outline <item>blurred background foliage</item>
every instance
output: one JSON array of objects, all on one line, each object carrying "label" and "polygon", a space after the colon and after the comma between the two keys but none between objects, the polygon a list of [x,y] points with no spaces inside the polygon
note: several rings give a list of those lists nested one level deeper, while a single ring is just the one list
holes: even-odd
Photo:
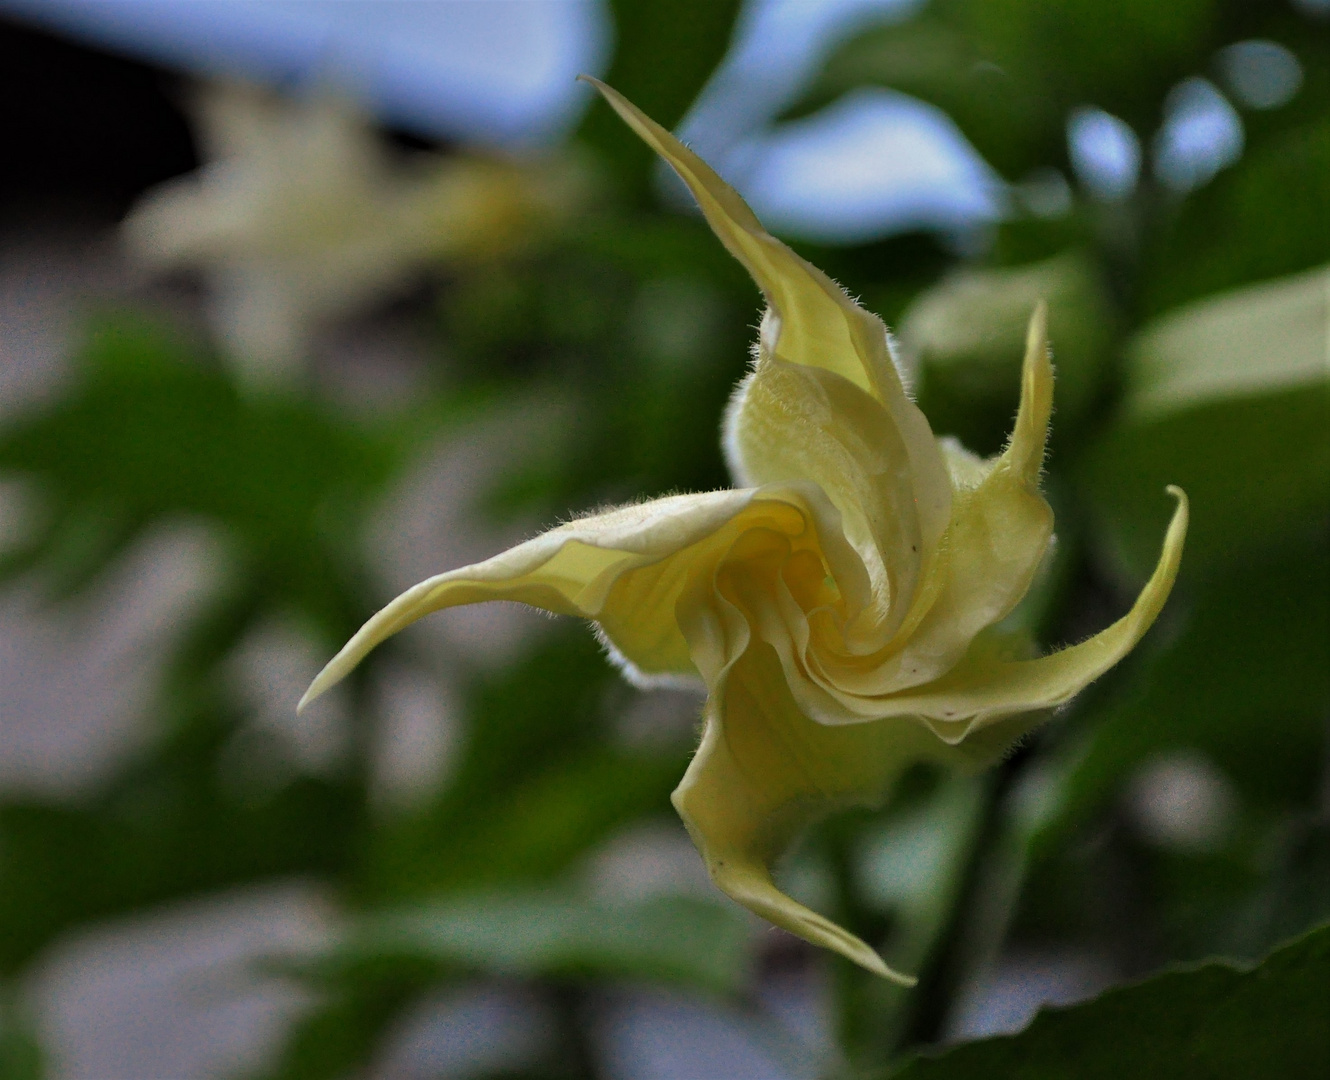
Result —
[{"label": "blurred background foliage", "polygon": [[[1143,647],[984,777],[911,774],[883,810],[833,819],[809,835],[787,866],[788,886],[921,975],[908,993],[748,921],[739,910],[683,879],[616,891],[591,873],[606,846],[637,828],[675,828],[667,798],[690,754],[696,702],[672,695],[660,719],[608,666],[586,628],[555,621],[490,658],[437,659],[441,639],[409,634],[374,653],[323,718],[336,745],[306,760],[236,683],[236,656],[267,627],[287,625],[323,659],[401,584],[384,571],[382,510],[440,446],[525,413],[548,414],[536,436],[487,442],[495,461],[476,491],[450,492],[493,530],[521,531],[606,502],[728,485],[716,433],[727,395],[744,370],[759,296],[699,220],[662,195],[649,154],[597,101],[567,144],[520,164],[531,187],[482,189],[499,221],[541,202],[525,243],[415,267],[396,299],[370,290],[345,301],[406,321],[427,345],[428,363],[408,394],[380,405],[347,402],[311,355],[268,384],[227,351],[225,327],[164,315],[161,304],[108,303],[86,314],[67,378],[40,401],[0,415],[0,474],[7,483],[2,578],[71,611],[139,544],[184,521],[211,537],[209,583],[165,636],[136,747],[93,785],[60,795],[0,791],[0,1076],[35,1078],[54,1068],[22,995],[26,975],[57,942],[87,926],[243,885],[293,879],[315,882],[336,910],[336,931],[315,948],[265,958],[261,970],[306,992],[261,1074],[275,1079],[372,1075],[392,1030],[440,987],[498,980],[542,1001],[551,1034],[511,1078],[609,1076],[597,1039],[597,989],[637,980],[687,987],[751,1032],[790,1075],[889,1075],[919,1049],[965,1033],[973,1009],[1023,992],[1010,975],[1022,955],[1092,957],[1098,974],[1070,997],[1216,955],[1251,965],[1288,940],[1254,979],[1223,965],[1186,969],[1039,1020],[1015,1040],[988,1040],[905,1066],[902,1076],[1096,1075],[1066,1047],[1140,1075],[1145,1062],[1183,1061],[1188,1039],[1225,1064],[1169,1075],[1256,1076],[1241,1060],[1311,1077],[1329,973],[1324,933],[1298,938],[1330,917],[1330,236],[1330,22],[1322,5],[1271,0],[933,0],[842,40],[787,108],[787,122],[878,86],[941,108],[1002,180],[1000,219],[963,237],[916,231],[840,245],[795,245],[886,318],[932,426],[987,454],[999,449],[1015,410],[1023,327],[1036,300],[1048,299],[1059,383],[1046,487],[1058,517],[1057,555],[1022,618],[1046,646],[1079,639],[1123,612],[1154,558],[1173,482],[1191,493],[1194,525],[1175,599]],[[616,39],[607,79],[667,126],[680,122],[727,51],[737,2],[615,2]],[[446,772],[414,799],[390,800],[379,789],[390,688],[405,670],[436,672],[447,668],[459,744]],[[198,164],[174,113],[175,142],[140,153],[123,143],[99,193],[121,216],[147,187]],[[775,973],[793,970],[822,990],[831,1043],[802,1048],[763,992]],[[310,253],[198,259],[216,289],[303,273],[326,258],[312,216]],[[86,114],[56,164],[38,159],[29,175],[95,172],[104,161]],[[384,142],[391,168],[417,170],[461,148]],[[286,174],[262,164],[245,196],[287,206]],[[1212,1022],[1212,1001],[1258,1000],[1238,1027]]]}]

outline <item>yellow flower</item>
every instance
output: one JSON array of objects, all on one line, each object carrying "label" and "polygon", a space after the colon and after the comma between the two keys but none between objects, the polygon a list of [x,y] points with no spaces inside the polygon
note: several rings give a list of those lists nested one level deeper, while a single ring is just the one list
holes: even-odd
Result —
[{"label": "yellow flower", "polygon": [[202,95],[197,113],[201,139],[210,162],[200,171],[154,188],[132,211],[122,227],[131,252],[155,268],[196,267],[205,270],[217,332],[251,382],[280,384],[297,374],[318,324],[389,296],[421,268],[433,263],[503,255],[533,235],[541,220],[567,209],[578,185],[570,170],[555,162],[525,162],[467,154],[418,154],[409,162],[393,162],[367,120],[343,102],[325,97],[290,102],[244,86],[218,85]]},{"label": "yellow flower", "polygon": [[901,385],[883,323],[765,231],[739,196],[691,151],[611,89],[595,84],[630,126],[672,165],[690,187],[715,233],[752,274],[768,300],[754,368],[737,389],[725,420],[724,441],[737,489],[662,498],[569,522],[482,563],[439,575],[413,587],[372,618],[313,681],[302,706],[346,675],[375,645],[427,613],[459,604],[505,599],[594,620],[615,661],[636,682],[699,676],[708,690],[703,741],[672,799],[720,888],[740,904],[809,941],[835,950],[871,971],[909,984],[860,939],[777,890],[769,868],[802,827],[839,807],[880,804],[894,778],[912,762],[989,763],[1038,720],[1029,714],[1061,705],[1126,654],[1152,623],[1170,592],[1181,554],[1188,513],[1181,491],[1158,567],[1128,615],[1085,642],[1038,659],[1012,659],[992,629],[1024,596],[1052,538],[1052,512],[1038,489],[1053,387],[1041,309],[1031,323],[1015,432],[1003,454],[983,461],[951,440],[937,439]]}]

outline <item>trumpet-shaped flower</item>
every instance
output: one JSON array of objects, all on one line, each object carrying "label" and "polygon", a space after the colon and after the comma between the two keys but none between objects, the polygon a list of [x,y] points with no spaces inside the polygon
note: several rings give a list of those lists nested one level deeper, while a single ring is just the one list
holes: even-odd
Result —
[{"label": "trumpet-shaped flower", "polygon": [[124,236],[133,254],[155,268],[190,266],[205,270],[218,335],[254,382],[281,382],[294,374],[318,323],[390,294],[414,271],[430,263],[500,256],[530,237],[540,221],[567,207],[576,186],[569,171],[556,163],[527,163],[468,154],[418,154],[412,162],[393,163],[367,121],[347,105],[330,97],[288,102],[244,86],[219,85],[202,95],[196,115],[203,148],[211,161],[201,170],[153,189],[124,222]]},{"label": "trumpet-shaped flower", "polygon": [[1182,492],[1157,568],[1127,616],[1081,644],[1033,660],[1013,656],[993,628],[1024,596],[1052,538],[1052,512],[1038,489],[1054,381],[1039,309],[1030,327],[1016,427],[1004,452],[985,461],[933,433],[896,372],[884,324],[764,230],[747,206],[705,163],[610,88],[599,88],[618,112],[687,182],[717,236],[751,273],[767,299],[754,368],[737,389],[725,419],[724,440],[736,489],[668,497],[571,521],[479,564],[441,574],[412,587],[371,619],[316,678],[305,703],[339,680],[381,641],[428,613],[456,605],[503,598],[594,620],[615,661],[636,681],[699,677],[708,691],[701,744],[672,799],[719,888],[757,914],[880,975],[901,980],[863,940],[778,891],[771,865],[805,824],[842,807],[879,804],[902,769],[919,760],[971,765],[992,762],[1024,732],[1127,654],[1158,615],[1176,577],[1188,516]]}]

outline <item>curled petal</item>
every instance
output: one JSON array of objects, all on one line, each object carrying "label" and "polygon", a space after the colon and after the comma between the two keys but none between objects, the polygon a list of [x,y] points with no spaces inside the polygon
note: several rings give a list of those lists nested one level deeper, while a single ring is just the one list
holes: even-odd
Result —
[{"label": "curled petal", "polygon": [[960,660],[976,634],[1004,618],[1026,594],[1047,551],[1053,530],[1053,513],[1039,488],[1053,397],[1053,373],[1046,336],[1046,314],[1041,304],[1031,319],[1023,368],[1021,400],[1011,439],[1003,453],[974,467],[969,483],[962,476],[953,493],[952,516],[931,575],[896,632],[890,662],[875,668],[846,669],[838,685],[847,691],[873,695],[896,692],[934,680]]},{"label": "curled petal", "polygon": [[[566,523],[480,563],[436,575],[408,589],[368,620],[318,675],[300,702],[301,709],[343,678],[377,645],[427,614],[446,608],[493,600],[519,601],[554,613],[597,617],[609,592],[624,574],[635,568],[653,564],[713,533],[751,502],[752,491],[723,491],[702,495],[676,496],[618,509]],[[670,637],[662,622],[673,612],[645,609],[640,613]],[[665,653],[673,643],[668,641],[658,646]]]},{"label": "curled petal", "polygon": [[[948,521],[950,490],[945,467],[925,417],[907,395],[889,353],[884,323],[850,299],[836,283],[766,232],[749,207],[705,162],[615,91],[594,79],[581,77],[595,86],[631,128],[666,160],[690,188],[714,233],[752,275],[770,304],[763,325],[758,368],[738,389],[726,420],[726,448],[737,483],[756,484],[805,479],[823,482],[827,478],[791,471],[791,463],[779,451],[803,432],[773,428],[771,417],[753,415],[766,407],[754,387],[765,378],[762,358],[777,357],[788,363],[818,369],[845,380],[882,404],[906,455],[897,467],[913,477],[913,503],[925,553],[932,549]],[[791,403],[797,416],[798,401]]]},{"label": "curled petal", "polygon": [[767,357],[745,385],[743,428],[752,442],[763,445],[758,481],[766,483],[805,479],[820,486],[840,511],[848,539],[859,553],[869,574],[865,592],[852,593],[841,583],[850,607],[852,647],[865,653],[887,642],[908,609],[925,561],[920,551],[927,546],[915,502],[916,486],[907,451],[898,429],[878,400],[831,372]]},{"label": "curled petal", "polygon": [[299,704],[301,709],[343,678],[378,644],[427,614],[446,608],[493,600],[517,601],[552,612],[594,619],[631,676],[659,677],[699,675],[675,613],[685,589],[710,580],[715,566],[745,532],[763,528],[793,538],[797,545],[824,556],[842,577],[854,580],[857,560],[841,534],[839,515],[820,491],[808,485],[747,489],[673,496],[611,510],[564,524],[483,562],[437,575],[407,590],[370,619],[316,677]]},{"label": "curled petal", "polygon": [[936,591],[928,590],[929,605],[901,627],[908,640],[902,651],[902,667],[914,673],[898,675],[897,689],[931,680],[957,662],[976,634],[1004,618],[1026,594],[1051,541],[1054,514],[1039,489],[1053,397],[1053,374],[1046,335],[1046,311],[1039,304],[1030,322],[1022,376],[1021,400],[1011,439],[1002,453],[984,464],[972,483],[957,483],[951,520],[943,542],[943,558],[939,560]]},{"label": "curled petal", "polygon": [[[950,744],[972,740],[986,729],[1016,715],[1059,707],[1121,660],[1137,644],[1156,619],[1171,592],[1181,560],[1189,518],[1188,500],[1181,489],[1170,486],[1167,491],[1178,501],[1155,569],[1129,612],[1106,629],[1078,644],[1033,660],[1008,660],[979,637],[964,659],[940,679],[916,690],[891,696],[881,702],[891,715],[912,714],[925,718],[939,738]],[[1020,732],[1013,728],[1012,739]]]},{"label": "curled petal", "polygon": [[1041,307],[1032,318],[1024,367],[1022,399],[1011,441],[1003,453],[984,462],[955,444],[942,444],[955,479],[952,519],[935,558],[907,604],[887,612],[875,598],[860,621],[880,620],[877,636],[852,624],[844,626],[815,616],[804,631],[786,616],[789,632],[763,634],[782,658],[787,679],[806,713],[824,723],[856,723],[882,716],[882,699],[937,680],[963,658],[977,634],[1004,618],[1026,593],[1052,539],[1053,513],[1038,488],[1052,400],[1052,374]]},{"label": "curled petal", "polygon": [[611,87],[587,76],[580,76],[598,90],[627,124],[678,173],[693,193],[710,226],[724,245],[748,270],[781,320],[773,345],[788,361],[821,367],[832,371],[875,396],[881,396],[885,383],[900,383],[893,366],[880,364],[886,349],[859,351],[854,332],[866,329],[864,317],[874,321],[879,332],[882,324],[852,302],[836,284],[769,234],[741,197],[700,158]]},{"label": "curled petal", "polygon": [[985,461],[932,434],[893,366],[884,326],[822,274],[768,234],[737,194],[688,149],[608,87],[595,83],[613,107],[685,179],[715,233],[752,274],[768,299],[755,367],[736,393],[726,417],[726,447],[742,490],[670,497],[569,522],[487,561],[431,578],[404,593],[371,619],[316,678],[301,706],[343,677],[376,644],[432,610],[486,600],[513,600],[593,620],[629,677],[700,677],[709,691],[702,745],[672,798],[720,888],[756,913],[885,977],[908,984],[862,940],[779,891],[771,865],[805,825],[842,807],[879,804],[901,770],[922,759],[961,765],[986,761],[1126,655],[1157,617],[1175,581],[1187,527],[1187,500],[1181,491],[1156,570],[1127,615],[1089,640],[1037,660],[1025,660],[1006,647],[996,626],[1027,591],[1052,537],[1052,513],[1038,488],[1052,403],[1052,372],[1041,305],[1030,323],[1016,426],[1004,452]]},{"label": "curled petal", "polygon": [[874,973],[909,986],[916,980],[891,970],[866,942],[781,892],[771,878],[771,865],[803,827],[839,808],[879,803],[889,785],[907,765],[946,750],[922,724],[903,718],[862,725],[829,727],[809,721],[792,698],[773,649],[762,643],[752,643],[732,660],[709,698],[702,744],[672,799],[704,859],[717,887],[758,915],[812,943],[832,949]]}]

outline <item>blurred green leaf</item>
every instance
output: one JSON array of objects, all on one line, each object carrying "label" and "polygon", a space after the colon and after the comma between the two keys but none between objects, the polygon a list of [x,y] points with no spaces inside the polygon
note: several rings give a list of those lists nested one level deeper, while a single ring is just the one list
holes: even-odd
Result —
[{"label": "blurred green leaf", "polygon": [[335,992],[324,993],[323,1000],[288,1027],[282,1047],[257,1075],[265,1080],[339,1080],[354,1075],[371,1062],[387,1031],[428,985],[425,974],[402,966],[389,977],[367,976],[338,986]]},{"label": "blurred green leaf", "polygon": [[831,54],[810,91],[789,115],[808,113],[860,85],[880,85],[906,93],[943,108],[980,152],[1001,174],[1015,181],[1039,166],[1067,167],[1066,116],[1073,107],[1093,104],[1120,116],[1140,132],[1148,133],[1157,122],[1161,98],[1175,82],[1199,69],[1205,60],[1217,4],[1212,0],[1194,0],[1162,5],[1146,0],[1129,0],[1109,5],[1090,0],[937,0],[908,21],[875,27],[843,44]]},{"label": "blurred green leaf", "polygon": [[885,960],[895,970],[919,975],[921,985],[909,989],[843,966],[837,981],[843,1041],[854,1060],[872,1062],[888,1057],[898,1044],[922,998],[940,990],[940,983],[951,976],[950,948],[945,936],[967,884],[977,843],[990,838],[980,832],[990,798],[988,778],[952,775],[921,801],[912,801],[893,814],[881,816],[855,835],[851,868],[854,899],[869,912],[856,912],[858,926],[867,925],[869,913],[890,912],[890,931],[880,949]]},{"label": "blurred green leaf", "polygon": [[[0,1080],[43,1080],[48,1074],[45,1054],[23,1008],[12,1001],[5,1001],[0,997]],[[0,986],[0,996],[9,997],[13,995],[12,988]]]},{"label": "blurred green leaf", "polygon": [[1330,110],[1330,21],[1307,5],[1269,0],[1254,3],[1249,0],[1232,0],[1223,6],[1223,17],[1213,43],[1221,47],[1240,42],[1272,42],[1294,54],[1302,78],[1291,99],[1273,107],[1257,107],[1244,99],[1245,95],[1233,84],[1232,71],[1224,61],[1232,57],[1222,48],[1210,57],[1208,73],[1241,111],[1247,151],[1261,152],[1290,132],[1322,121]]},{"label": "blurred green leaf", "polygon": [[1275,543],[1323,523],[1330,512],[1330,360],[1326,353],[1330,321],[1330,278],[1325,270],[1213,298],[1170,315],[1143,330],[1131,346],[1123,408],[1117,421],[1091,448],[1076,468],[1111,548],[1134,573],[1142,577],[1157,555],[1162,487],[1169,482],[1183,487],[1192,499],[1193,519],[1183,568],[1192,575],[1228,563],[1261,544]]},{"label": "blurred green leaf", "polygon": [[1138,335],[1131,348],[1124,410],[1130,418],[1148,419],[1212,400],[1255,395],[1292,388],[1315,387],[1330,380],[1326,334],[1330,324],[1330,268],[1219,296],[1151,324]]},{"label": "blurred green leaf", "polygon": [[1042,1010],[1027,1029],[1017,1035],[986,1039],[960,1046],[933,1058],[917,1058],[892,1074],[894,1080],[943,1080],[1000,1076],[1013,1080],[1051,1080],[1074,1076],[1081,1080],[1117,1080],[1125,1076],[1166,1076],[1173,1080],[1246,1080],[1257,1077],[1309,1078],[1323,1075],[1330,1056],[1325,1035],[1330,1006],[1330,927],[1322,927],[1272,953],[1261,965],[1245,970],[1220,961],[1164,973],[1135,985],[1110,990],[1088,1003],[1067,1008]]},{"label": "blurred green leaf", "polygon": [[1153,657],[1125,700],[1107,701],[1082,719],[1092,733],[1090,743],[1064,786],[1063,819],[1080,819],[1117,788],[1131,767],[1153,754],[1172,749],[1198,749],[1235,781],[1245,801],[1283,808],[1308,804],[1321,781],[1325,717],[1330,701],[1330,550],[1324,540],[1284,550],[1277,558],[1232,566],[1201,587],[1182,631]]},{"label": "blurred green leaf", "polygon": [[1028,323],[1038,302],[1048,303],[1050,340],[1056,361],[1058,414],[1053,437],[1074,438],[1101,385],[1115,327],[1112,307],[1099,273],[1083,254],[1072,252],[1033,265],[999,269],[962,269],[917,297],[903,316],[897,335],[906,358],[917,370],[919,402],[936,431],[958,435],[967,447],[984,455],[1000,450],[1008,435],[1020,396],[1020,375]]},{"label": "blurred green leaf", "polygon": [[1111,5],[1091,0],[942,0],[938,7],[953,10],[990,62],[1037,87],[1064,111],[1080,104],[1093,104],[1125,119],[1139,131],[1147,131],[1157,122],[1159,103],[1172,84],[1201,68],[1211,47],[1211,34],[1222,5],[1218,0],[1187,0],[1161,5],[1148,0],[1119,0]]},{"label": "blurred green leaf", "polygon": [[[1132,952],[1190,958],[1218,953],[1251,957],[1330,915],[1330,841],[1317,809],[1325,780],[1326,718],[1330,700],[1330,551],[1325,538],[1236,566],[1199,585],[1184,624],[1149,657],[1141,657],[1135,678],[1119,684],[1119,696],[1094,699],[1073,722],[1084,738],[1065,749],[1055,811],[1034,836],[1035,882],[1024,896],[1043,932],[1100,935],[1092,910],[1113,900],[1089,898],[1121,885],[1123,857],[1133,865],[1150,900],[1135,916],[1149,920]],[[1106,852],[1106,836],[1129,841],[1112,823],[1138,823],[1148,800],[1179,798],[1145,781],[1161,769],[1176,776],[1184,793],[1194,768],[1216,801],[1192,793],[1177,836],[1141,834],[1131,851]]]},{"label": "blurred green leaf", "polygon": [[[568,513],[568,508],[616,502],[669,490],[701,490],[725,486],[727,480],[715,427],[731,388],[743,373],[758,294],[751,281],[700,221],[675,215],[605,216],[592,220],[557,253],[513,271],[496,272],[450,293],[439,310],[448,346],[464,350],[450,372],[501,389],[505,378],[520,378],[525,392],[542,379],[546,397],[565,402],[570,412],[566,438],[547,440],[538,453],[516,463],[482,503],[487,512],[507,516],[519,509],[547,518]],[[676,346],[687,341],[686,363]]]},{"label": "blurred green leaf", "polygon": [[292,399],[244,397],[222,373],[206,365],[171,334],[148,322],[119,314],[94,324],[76,361],[77,381],[69,393],[0,431],[0,472],[33,478],[47,504],[45,527],[10,559],[9,572],[35,565],[50,575],[59,589],[71,592],[103,569],[154,522],[198,515],[218,525],[255,583],[277,604],[288,603],[328,625],[331,637],[356,619],[348,586],[358,573],[355,530],[366,502],[386,484],[405,454],[397,439],[356,425],[316,405]]},{"label": "blurred green leaf", "polygon": [[1155,314],[1218,291],[1298,272],[1325,263],[1330,256],[1330,206],[1324,198],[1321,179],[1330,173],[1330,117],[1321,117],[1307,125],[1282,132],[1249,151],[1241,160],[1183,203],[1176,217],[1147,250],[1142,286],[1145,313]]},{"label": "blurred green leaf", "polygon": [[533,648],[523,660],[476,683],[469,695],[467,742],[456,773],[434,803],[416,814],[383,822],[371,836],[367,857],[367,886],[376,900],[515,881],[546,880],[564,870],[571,860],[623,823],[645,814],[668,811],[668,795],[684,772],[687,752],[632,751],[616,745],[610,730],[612,692],[619,690],[619,676],[609,666],[593,636],[581,625],[566,625]]},{"label": "blurred green leaf", "polygon": [[248,803],[218,788],[214,761],[205,760],[203,776],[177,767],[122,777],[120,789],[88,806],[70,806],[11,800],[0,804],[0,971],[16,972],[56,936],[71,926],[196,893],[272,877],[305,874],[336,876],[346,864],[345,838],[355,832],[360,811],[347,792],[325,781],[298,779],[264,800]]},{"label": "blurred green leaf", "polygon": [[834,51],[805,97],[786,114],[789,119],[809,114],[859,86],[882,86],[917,97],[944,110],[989,163],[1007,178],[1018,178],[1036,164],[1065,158],[1064,120],[1055,103],[1042,97],[1018,77],[992,63],[963,29],[945,17],[939,5],[907,22],[876,27],[842,44]]},{"label": "blurred green leaf", "polygon": [[483,973],[531,978],[535,976],[641,978],[682,983],[717,993],[736,993],[748,975],[748,928],[740,910],[719,898],[658,897],[637,901],[601,901],[555,892],[495,892],[365,914],[356,920],[344,940],[305,969],[324,977],[359,982],[361,974],[387,970],[400,964],[412,970],[430,970],[437,976]]},{"label": "blurred green leaf", "polygon": [[738,908],[721,900],[668,896],[629,901],[598,901],[564,891],[505,891],[369,912],[358,916],[337,943],[320,955],[295,959],[274,958],[266,965],[277,974],[292,976],[320,994],[321,1001],[293,1029],[275,1068],[264,1074],[277,1080],[318,1080],[343,1076],[348,1069],[371,1060],[388,1028],[411,1002],[438,984],[480,976],[553,982],[554,989],[596,979],[641,979],[680,984],[715,995],[737,994],[749,977],[751,932]]}]

